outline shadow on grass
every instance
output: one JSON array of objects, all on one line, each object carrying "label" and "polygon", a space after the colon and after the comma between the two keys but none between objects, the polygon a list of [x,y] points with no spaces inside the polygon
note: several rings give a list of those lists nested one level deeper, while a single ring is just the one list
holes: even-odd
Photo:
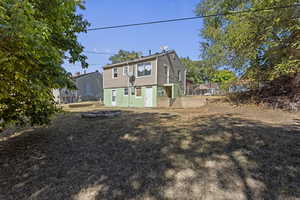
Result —
[{"label": "shadow on grass", "polygon": [[80,119],[80,113],[69,114],[58,117],[50,127],[37,129],[9,140],[0,142],[0,199],[106,199],[246,199],[269,199],[300,198],[300,143],[299,126],[278,126],[242,119],[235,115],[207,116],[197,117],[187,122],[182,122],[179,116],[169,116],[164,113],[138,113],[123,111],[121,117],[110,119]]},{"label": "shadow on grass", "polygon": [[206,156],[211,161],[215,162],[210,171],[215,172],[217,176],[216,181],[220,187],[233,192],[240,187],[246,199],[275,199],[300,198],[300,127],[293,125],[287,126],[281,125],[279,126],[267,124],[256,121],[246,120],[230,114],[218,116],[200,117],[194,120],[202,123],[193,131],[192,136],[200,135],[194,138],[194,145],[190,146],[191,151],[199,146],[205,146],[202,151],[198,156]]}]

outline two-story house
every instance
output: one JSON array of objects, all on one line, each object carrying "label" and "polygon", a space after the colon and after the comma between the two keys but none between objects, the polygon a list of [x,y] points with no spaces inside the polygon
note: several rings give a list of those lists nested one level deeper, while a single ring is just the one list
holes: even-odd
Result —
[{"label": "two-story house", "polygon": [[104,98],[104,104],[107,106],[130,107],[162,107],[171,106],[176,100],[176,98],[185,94],[186,70],[184,66],[181,62],[175,51],[168,51],[159,53],[133,60],[104,66],[103,78]]}]

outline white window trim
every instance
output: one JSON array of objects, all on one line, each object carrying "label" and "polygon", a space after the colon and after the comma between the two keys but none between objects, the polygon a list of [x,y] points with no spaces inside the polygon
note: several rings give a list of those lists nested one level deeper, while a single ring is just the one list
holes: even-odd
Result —
[{"label": "white window trim", "polygon": [[[164,64],[164,74],[166,77],[166,81],[165,79],[167,85],[168,84],[170,83],[170,67],[168,65]],[[167,72],[167,74],[165,73]],[[167,68],[167,71],[166,70]]]},{"label": "white window trim", "polygon": [[181,74],[181,70],[178,70],[177,73],[178,77],[178,81],[181,82],[182,80]]},{"label": "white window trim", "polygon": [[128,75],[125,73],[125,68],[127,68],[127,74],[129,71],[129,66],[127,65],[123,67],[123,76],[124,76]]},{"label": "white window trim", "polygon": [[[112,70],[112,79],[117,79],[118,77],[118,68],[117,67],[113,67]],[[117,69],[117,77],[114,77],[114,69]]]},{"label": "white window trim", "polygon": [[[135,66],[136,72],[135,73],[135,77],[138,78],[151,77],[153,73],[153,67],[152,62],[144,62],[136,64]],[[138,76],[138,64],[143,64],[141,63],[146,63],[150,63],[151,67],[151,74],[150,75],[142,76]]]}]

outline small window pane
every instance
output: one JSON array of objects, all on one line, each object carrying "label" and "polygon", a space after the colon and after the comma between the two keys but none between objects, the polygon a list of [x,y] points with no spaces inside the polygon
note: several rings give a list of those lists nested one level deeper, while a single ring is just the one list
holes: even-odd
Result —
[{"label": "small window pane", "polygon": [[113,77],[116,78],[118,77],[118,72],[117,68],[113,68]]},{"label": "small window pane", "polygon": [[142,64],[140,64],[138,65],[137,74],[138,72],[137,76],[144,76],[144,65]]},{"label": "small window pane", "polygon": [[128,73],[128,66],[125,66],[124,69],[124,75],[127,75]]},{"label": "small window pane", "polygon": [[178,74],[178,81],[181,81],[181,71],[179,69]]},{"label": "small window pane", "polygon": [[152,68],[150,63],[146,63],[148,64],[145,64],[144,74],[145,76],[150,75],[151,75],[151,72]]}]

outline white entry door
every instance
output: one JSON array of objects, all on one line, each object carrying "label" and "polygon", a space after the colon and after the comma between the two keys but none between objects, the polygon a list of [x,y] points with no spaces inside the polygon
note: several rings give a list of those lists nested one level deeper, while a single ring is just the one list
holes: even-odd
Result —
[{"label": "white entry door", "polygon": [[146,89],[145,92],[145,107],[153,107],[153,91],[152,87],[150,88],[144,88]]},{"label": "white entry door", "polygon": [[112,106],[116,106],[116,98],[117,94],[116,96],[116,90],[112,90]]}]

